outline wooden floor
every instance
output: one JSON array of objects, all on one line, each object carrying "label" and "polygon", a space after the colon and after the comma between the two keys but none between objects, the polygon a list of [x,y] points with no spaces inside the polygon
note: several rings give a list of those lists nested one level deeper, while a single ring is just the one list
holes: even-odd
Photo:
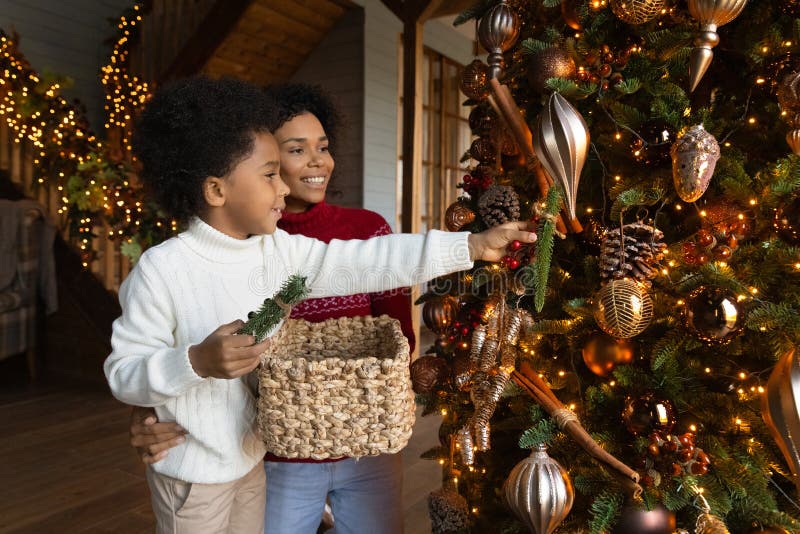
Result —
[{"label": "wooden floor", "polygon": [[[114,400],[107,391],[99,387],[51,386],[0,391],[0,533],[107,533],[120,534],[153,532],[154,521],[150,509],[143,467],[128,443],[128,426],[129,408]],[[437,443],[437,417],[418,418],[413,438],[404,452],[404,496],[406,534],[421,534],[431,532],[427,511],[427,493],[440,485],[440,468],[435,462],[419,459],[419,454]]]}]

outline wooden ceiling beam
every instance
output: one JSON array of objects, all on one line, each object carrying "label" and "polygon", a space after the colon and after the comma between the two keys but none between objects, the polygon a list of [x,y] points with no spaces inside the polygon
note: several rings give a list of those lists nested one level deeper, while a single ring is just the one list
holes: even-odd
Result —
[{"label": "wooden ceiling beam", "polygon": [[405,21],[405,14],[403,4],[405,3],[401,0],[382,0],[382,3],[396,15],[401,21]]},{"label": "wooden ceiling beam", "polygon": [[192,75],[200,71],[229,33],[231,33],[242,16],[253,0],[217,0],[204,19],[175,58],[169,68],[159,76],[158,82],[162,83],[166,81]]}]

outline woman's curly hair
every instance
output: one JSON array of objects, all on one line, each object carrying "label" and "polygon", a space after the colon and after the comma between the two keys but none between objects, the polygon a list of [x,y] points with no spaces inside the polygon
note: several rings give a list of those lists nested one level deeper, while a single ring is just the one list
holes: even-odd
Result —
[{"label": "woman's curly hair", "polygon": [[266,86],[266,93],[274,100],[277,114],[275,129],[279,128],[285,123],[298,115],[305,113],[311,113],[319,120],[328,138],[331,152],[335,152],[337,136],[342,123],[342,117],[328,92],[319,86],[301,83],[282,83]]},{"label": "woman's curly hair", "polygon": [[133,152],[142,164],[140,176],[145,186],[168,215],[180,222],[185,222],[192,216],[201,214],[206,208],[201,185],[208,176],[223,177],[252,152],[256,133],[273,131],[276,124],[274,100],[260,88],[247,82],[227,78],[215,80],[204,77],[192,77],[175,82],[160,89],[147,104],[136,123],[133,136]]}]

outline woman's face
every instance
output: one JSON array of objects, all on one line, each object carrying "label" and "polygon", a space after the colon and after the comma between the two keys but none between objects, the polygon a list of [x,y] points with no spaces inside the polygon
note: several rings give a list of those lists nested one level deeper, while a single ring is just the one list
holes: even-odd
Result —
[{"label": "woman's face", "polygon": [[279,145],[280,157],[280,175],[291,190],[286,200],[286,211],[296,213],[305,211],[312,205],[323,201],[330,178],[334,168],[334,161],[328,149],[328,138],[319,120],[312,113],[303,113],[286,122],[273,133]]}]

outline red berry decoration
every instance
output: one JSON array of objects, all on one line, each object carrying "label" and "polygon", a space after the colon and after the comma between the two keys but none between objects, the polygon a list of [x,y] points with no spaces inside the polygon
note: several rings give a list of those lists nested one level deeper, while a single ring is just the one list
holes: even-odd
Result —
[{"label": "red berry decoration", "polygon": [[521,249],[522,247],[522,243],[517,240],[513,240],[508,246],[509,250],[513,251],[517,251]]}]

